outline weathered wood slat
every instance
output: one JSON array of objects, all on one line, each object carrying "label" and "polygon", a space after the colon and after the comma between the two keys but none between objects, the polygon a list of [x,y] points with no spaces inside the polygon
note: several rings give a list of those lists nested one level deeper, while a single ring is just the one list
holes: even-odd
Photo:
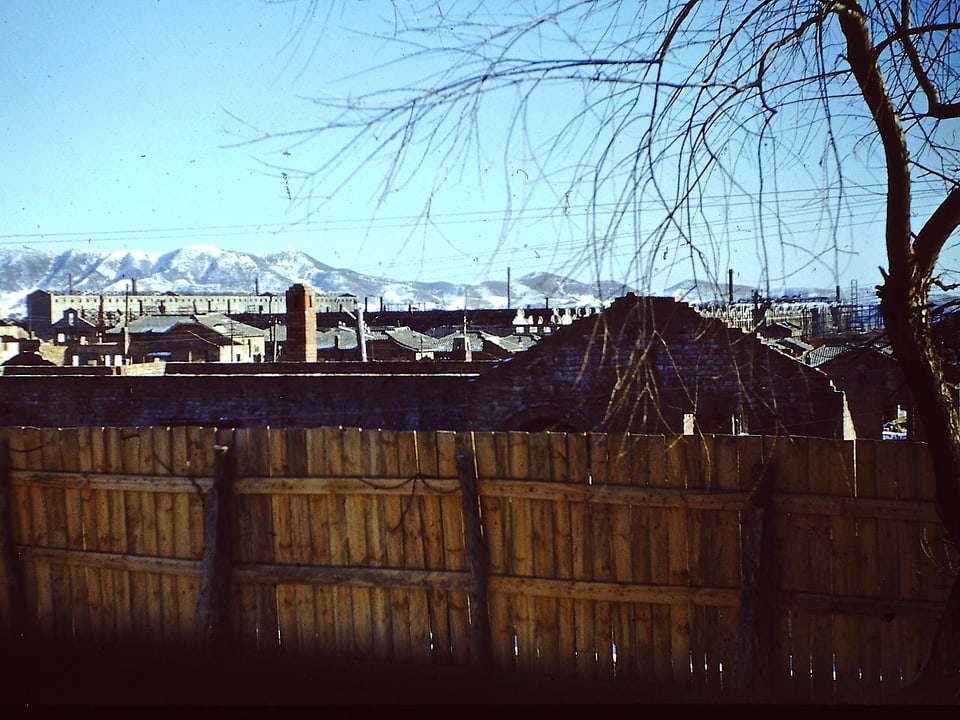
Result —
[{"label": "weathered wood slat", "polygon": [[[310,529],[310,556],[317,565],[328,565],[332,563],[330,553],[331,514],[332,497],[323,495],[311,495],[304,497],[306,514]],[[334,604],[332,588],[311,585],[313,609],[313,626],[315,630],[315,644],[316,652],[322,655],[334,656],[336,652]],[[326,436],[323,430],[318,428],[309,428],[307,432],[307,475],[325,475],[327,459]]]},{"label": "weathered wood slat", "polygon": [[[490,574],[512,572],[508,508],[509,499],[480,493],[481,513]],[[491,654],[494,667],[499,670],[516,670],[516,657],[514,647],[515,632],[512,595],[495,592],[491,587],[488,602],[491,631]],[[484,478],[497,475],[506,462],[505,435],[498,433],[484,433],[478,432],[473,434],[473,445],[478,478],[478,490]]]},{"label": "weathered wood slat", "polygon": [[[668,576],[670,585],[689,585],[691,563],[689,541],[690,535],[688,509],[684,507],[670,507],[666,509]],[[689,603],[676,602],[670,609],[670,633],[671,679],[675,684],[689,681],[689,672],[691,633],[691,611]],[[696,468],[690,466],[689,446],[696,441],[695,436],[682,436],[673,439],[667,446],[665,480],[668,485],[678,489],[687,487],[689,480],[688,475],[696,472]]]},{"label": "weathered wood slat", "polygon": [[483,539],[488,548],[488,594],[492,664],[497,668],[630,682],[667,681],[711,690],[723,686],[735,635],[740,579],[739,521],[749,487],[742,481],[758,459],[770,459],[775,481],[768,511],[774,557],[769,596],[775,697],[787,700],[877,700],[916,674],[948,589],[932,557],[955,560],[939,543],[928,455],[923,445],[731,436],[681,437],[535,433],[409,433],[335,428],[301,430],[177,428],[0,429],[11,442],[10,495],[31,614],[29,625],[37,635],[157,644],[190,641],[200,586],[203,504],[213,477],[213,449],[225,432],[239,453],[234,535],[238,542],[229,619],[235,639],[251,651],[285,650],[455,664],[470,661],[470,579],[456,451],[465,438],[474,452]]},{"label": "weathered wood slat", "polygon": [[[465,527],[465,513],[462,488],[458,488],[457,492],[440,494],[439,499],[443,532],[444,568],[448,570],[469,570],[467,542]],[[467,665],[471,656],[470,601],[469,592],[457,591],[446,592],[450,634],[450,664]],[[436,432],[436,472],[439,477],[455,477],[462,486],[457,461],[459,433],[447,431]],[[470,438],[470,433],[463,433],[463,437]]]},{"label": "weathered wood slat", "polygon": [[[426,565],[423,541],[424,534],[422,508],[422,496],[433,487],[432,483],[428,486],[420,480],[421,470],[418,444],[420,432],[410,431],[398,434],[398,457],[399,477],[405,479],[406,494],[401,500],[401,509],[395,525],[399,530],[402,549],[398,549],[404,560],[404,568],[424,571]],[[407,592],[401,602],[403,611],[400,617],[406,616],[408,623],[407,637],[403,642],[409,642],[409,656],[412,662],[428,663],[432,658],[431,619],[429,603],[429,589]]]},{"label": "weathered wood slat", "polygon": [[[52,617],[53,621],[52,636],[60,641],[69,641],[73,639],[75,595],[80,588],[75,587],[74,578],[70,569],[58,564],[51,564],[49,569],[52,587],[56,589],[51,598]],[[41,489],[46,517],[47,543],[53,547],[69,547],[66,500],[77,492],[73,489],[65,489],[61,492]],[[63,452],[68,450],[70,432],[63,432],[55,428],[41,428],[39,432],[42,445],[42,463],[57,472],[65,469]]]},{"label": "weathered wood slat", "polygon": [[[486,477],[480,479],[478,485],[482,496],[533,498],[555,501],[632,505],[669,508],[690,507],[706,510],[739,510],[747,500],[746,492],[721,490],[705,492],[659,488],[603,487],[579,484],[524,482]],[[813,515],[838,515],[855,518],[938,521],[932,500],[909,501],[843,497],[807,493],[792,495],[774,493],[771,497],[771,509],[780,512],[800,512]],[[137,490],[144,492],[207,492],[213,479],[204,477],[173,477],[150,474],[122,474],[11,470],[11,486],[82,487]],[[236,494],[323,494],[408,495],[410,490],[409,478],[393,476],[373,477],[253,477],[248,475],[237,480]],[[456,480],[428,477],[424,492],[440,494],[456,492]]]},{"label": "weathered wood slat", "polygon": [[[277,634],[276,599],[274,586],[251,582],[238,582],[237,601],[241,625],[239,629],[241,646],[245,649],[268,652],[275,651],[278,643]],[[235,494],[236,526],[237,537],[235,563],[272,562],[272,530],[270,497]],[[266,428],[243,428],[235,430],[234,441],[236,450],[235,461],[238,477],[253,472],[263,476],[268,466],[268,461],[264,450],[267,446]],[[235,570],[233,577],[237,579]]]}]

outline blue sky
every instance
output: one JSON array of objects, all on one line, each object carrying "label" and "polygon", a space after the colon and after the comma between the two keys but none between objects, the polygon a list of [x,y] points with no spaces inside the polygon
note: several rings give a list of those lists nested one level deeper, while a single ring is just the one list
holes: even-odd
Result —
[{"label": "blue sky", "polygon": [[[478,207],[467,189],[462,206],[447,208],[450,225],[437,237],[410,236],[410,226],[420,209],[383,208],[373,227],[370,222],[376,200],[373,193],[346,193],[319,212],[311,202],[297,202],[297,178],[283,179],[269,162],[297,163],[297,149],[282,157],[277,147],[247,146],[242,142],[258,135],[251,128],[277,132],[312,125],[316,112],[307,97],[363,92],[366,82],[390,83],[381,72],[360,80],[355,73],[391,58],[391,49],[361,36],[364,29],[376,30],[387,3],[346,2],[346,15],[317,20],[306,42],[295,42],[301,7],[264,4],[258,0],[8,0],[0,8],[0,81],[5,99],[0,111],[6,158],[0,170],[0,243],[58,250],[77,248],[101,251],[136,249],[164,251],[194,243],[261,252],[289,247],[300,249],[329,264],[405,279],[472,281],[482,274],[479,259],[489,259],[495,245],[477,246],[478,227],[499,226],[500,208]],[[310,52],[321,26],[322,59]]]},{"label": "blue sky", "polygon": [[[334,177],[306,178],[280,168],[315,168],[336,138],[300,136],[249,144],[261,134],[308,128],[318,122],[317,108],[308,98],[356,97],[373,88],[409,82],[408,76],[393,78],[390,61],[405,54],[404,46],[387,44],[370,36],[390,29],[393,20],[389,2],[358,0],[338,4],[338,15],[315,19],[306,35],[295,34],[303,5],[241,0],[6,0],[0,8],[0,127],[4,136],[4,161],[0,167],[0,244],[59,250],[167,250],[198,243],[258,252],[298,248],[327,264],[405,280],[469,282],[542,270],[595,279],[582,251],[591,225],[578,215],[579,207],[559,208],[557,187],[547,192],[532,155],[497,141],[498,104],[493,103],[482,118],[481,153],[462,158],[462,175],[437,178],[429,153],[420,171],[383,199],[376,184],[385,166],[372,164],[327,205],[319,202]],[[792,284],[873,286],[883,257],[878,235],[883,210],[874,184],[863,195],[862,212],[839,229],[842,266],[809,247],[798,247],[799,255],[769,262],[780,265],[814,265],[790,278]],[[751,225],[757,216],[750,203],[708,197],[725,228],[724,245],[712,261],[719,273],[736,266],[738,283],[757,283],[763,255]],[[818,222],[818,211],[801,178],[784,178],[783,213],[800,225]],[[633,281],[638,269],[622,269],[639,242],[626,233],[600,270],[606,279]],[[669,260],[673,248],[663,248],[662,287],[690,276],[682,260]],[[564,103],[564,97],[546,95],[530,125],[548,136],[553,116],[550,105]],[[415,223],[429,202],[431,223]],[[422,66],[420,79],[443,70]],[[361,155],[352,155],[343,167],[359,162]],[[510,98],[504,98],[502,113],[509,114]],[[503,224],[506,211],[516,224]]]}]

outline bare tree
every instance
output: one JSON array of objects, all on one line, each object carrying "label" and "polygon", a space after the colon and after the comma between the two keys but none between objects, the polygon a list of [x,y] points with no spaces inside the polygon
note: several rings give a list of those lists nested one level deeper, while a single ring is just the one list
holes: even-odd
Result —
[{"label": "bare tree", "polygon": [[[948,385],[931,336],[930,291],[949,288],[950,273],[940,260],[960,221],[960,141],[960,9],[955,0],[745,0],[638,3],[598,0],[459,5],[395,1],[395,32],[388,38],[408,50],[404,63],[441,69],[402,85],[345,101],[317,100],[324,118],[317,127],[261,136],[287,145],[327,135],[336,148],[302,173],[303,191],[312,198],[332,196],[364,164],[383,162],[380,191],[384,197],[425,167],[440,168],[422,215],[427,223],[432,202],[463,179],[464,164],[478,153],[498,152],[505,181],[517,156],[551,194],[557,222],[570,224],[569,208],[576,208],[582,247],[576,262],[591,262],[598,277],[612,268],[644,290],[665,264],[684,263],[693,275],[716,287],[732,261],[731,248],[741,241],[727,213],[740,200],[750,201],[754,245],[767,295],[801,269],[820,265],[836,284],[853,261],[840,237],[850,221],[883,209],[885,237],[869,241],[883,249],[878,291],[889,340],[912,390],[931,451],[937,481],[936,506],[949,540],[960,542],[960,421],[954,389]],[[955,585],[923,678],[960,687],[960,587]],[[820,218],[796,228],[790,199],[796,177],[818,190]],[[506,99],[513,105],[495,148],[484,146],[491,104]],[[331,21],[315,0],[299,6],[303,17]],[[630,238],[630,252],[623,256],[623,237]],[[510,207],[506,208],[504,232],[509,232]],[[870,196],[874,181],[884,188]]]}]

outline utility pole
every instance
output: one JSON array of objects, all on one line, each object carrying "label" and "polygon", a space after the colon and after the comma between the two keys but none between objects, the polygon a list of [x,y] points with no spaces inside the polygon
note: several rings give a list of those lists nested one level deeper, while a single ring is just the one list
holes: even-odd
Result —
[{"label": "utility pole", "polygon": [[357,311],[357,341],[360,352],[361,362],[367,362],[367,351],[365,342],[364,321],[364,309],[358,306]]}]

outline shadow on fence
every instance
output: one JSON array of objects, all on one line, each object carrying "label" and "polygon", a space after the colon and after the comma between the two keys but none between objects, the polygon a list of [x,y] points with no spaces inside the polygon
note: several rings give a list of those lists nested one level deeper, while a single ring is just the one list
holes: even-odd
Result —
[{"label": "shadow on fence", "polygon": [[214,662],[241,655],[262,662],[375,662],[514,677],[604,683],[606,688],[662,688],[731,699],[788,702],[877,702],[917,677],[949,588],[950,556],[941,542],[926,447],[920,444],[740,436],[679,437],[548,433],[397,432],[336,428],[296,429],[167,428],[0,428],[0,533],[5,591],[0,604],[7,631],[45,646],[189,648]]}]

